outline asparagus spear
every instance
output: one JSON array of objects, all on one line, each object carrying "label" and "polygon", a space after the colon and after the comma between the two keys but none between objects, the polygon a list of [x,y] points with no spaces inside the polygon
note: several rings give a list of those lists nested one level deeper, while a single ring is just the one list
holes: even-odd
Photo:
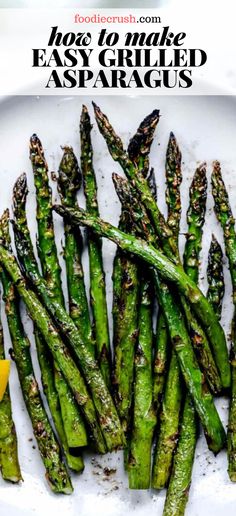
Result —
[{"label": "asparagus spear", "polygon": [[170,476],[174,450],[175,450],[178,439],[180,410],[182,397],[181,394],[183,386],[182,386],[178,361],[175,351],[173,350],[171,358],[169,370],[166,382],[160,417],[160,427],[154,454],[152,476],[152,487],[155,489],[161,489],[166,487]]},{"label": "asparagus spear", "polygon": [[[62,439],[66,450],[69,448],[74,448],[87,445],[87,437],[83,421],[73,396],[69,388],[57,366],[51,358],[45,342],[43,342],[42,337],[36,328],[35,334],[37,349],[42,375],[42,382],[46,389],[47,396],[52,409],[52,414],[56,422],[57,428]],[[22,174],[15,183],[13,191],[13,197],[14,215],[17,221],[22,225],[27,224],[25,206],[28,192],[26,175]],[[41,186],[40,195],[40,205],[43,191],[43,203],[49,204],[43,208],[46,215],[48,213],[48,209],[51,205],[50,196],[50,192],[45,184],[45,190]],[[45,265],[48,269],[47,277],[50,288],[51,295],[56,296],[53,286],[55,286],[54,279],[54,272],[50,272],[50,265],[47,264],[47,259],[45,259]],[[42,243],[39,239],[43,249],[45,244],[48,254],[47,239],[44,238]],[[60,404],[60,415],[58,408],[58,400],[55,392],[55,388],[57,392]],[[54,267],[55,258],[52,250],[52,267]],[[48,232],[50,235],[54,228],[50,226],[50,222],[48,219],[48,226],[52,228]],[[62,293],[59,293],[58,301],[61,302],[62,297]],[[42,214],[39,210],[38,216],[42,222]],[[61,427],[61,417],[63,422],[63,430]],[[50,253],[47,258],[51,259]],[[41,249],[41,256],[43,254]]]},{"label": "asparagus spear", "polygon": [[[118,306],[119,312],[115,321],[114,336],[114,350],[115,358],[113,376],[114,394],[118,411],[124,432],[127,434],[130,418],[130,413],[132,398],[133,370],[134,358],[134,351],[138,333],[138,317],[137,308],[139,297],[138,265],[136,261],[128,257],[123,254],[120,259],[121,265],[121,290],[120,297],[116,301]],[[117,277],[116,277],[115,286],[118,282]]]},{"label": "asparagus spear", "polygon": [[[174,460],[172,472],[167,492],[163,516],[180,516],[184,515],[186,505],[188,500],[188,496],[191,482],[191,476],[197,438],[197,422],[193,405],[190,396],[187,395],[185,402],[181,425],[180,435]],[[222,261],[222,251],[216,239],[213,236],[208,257],[208,265],[207,274],[209,286],[207,296],[209,301],[215,310],[219,318],[221,314],[222,300],[224,293],[224,285]],[[195,265],[190,267],[192,275],[197,281],[198,273],[198,265],[199,263],[198,256],[201,246],[201,238],[195,240],[197,247],[196,252],[194,252],[195,261]]]},{"label": "asparagus spear", "polygon": [[[37,382],[34,374],[30,351],[30,343],[24,331],[19,310],[19,301],[9,276],[4,269],[0,269],[0,274],[4,292],[5,307],[10,334],[13,347],[12,356],[15,360],[24,399],[32,424],[35,437],[38,444],[40,454],[46,470],[46,478],[53,492],[70,494],[73,490],[70,478],[61,459],[61,455],[60,448],[50,424],[42,402]],[[0,234],[2,242],[8,249],[10,246],[9,223],[9,212],[6,210],[0,220]],[[83,470],[83,463],[80,458],[80,470]]]},{"label": "asparagus spear", "polygon": [[[153,140],[155,130],[157,125],[159,121],[159,111],[155,109],[147,116],[144,119],[139,126],[136,132],[129,142],[128,149],[128,156],[131,161],[142,173],[144,177],[147,177],[149,170],[149,156],[151,147]],[[155,191],[155,183],[153,183],[153,173],[149,174],[149,180],[154,187]],[[94,107],[96,105],[93,103]]]},{"label": "asparagus spear", "polygon": [[[166,257],[161,252],[156,250],[153,246],[142,240],[122,232],[110,224],[92,216],[83,210],[75,210],[55,205],[54,209],[60,214],[67,217],[75,225],[85,225],[93,228],[93,230],[99,234],[112,240],[124,250],[128,251],[145,261],[150,265],[166,280],[173,282],[181,293],[186,296],[201,321],[214,338],[218,337],[222,334],[222,330],[219,324],[212,308],[197,286],[193,283],[183,271],[182,267],[177,266]],[[183,318],[175,301],[163,291],[161,298],[161,303],[165,313],[170,331],[170,337],[178,355],[182,373],[192,396],[197,410],[202,421],[208,442],[209,447],[216,453],[224,444],[225,440],[225,436],[223,428],[213,402],[212,396],[208,391],[205,385],[203,390],[204,378],[196,362],[188,335],[183,322]],[[158,282],[158,277],[156,276],[154,281]]]},{"label": "asparagus spear", "polygon": [[[207,189],[206,164],[204,163],[196,169],[189,191],[189,196],[190,200],[187,215],[188,229],[184,254],[184,267],[185,271],[192,280],[197,284],[198,278],[198,273],[199,257],[201,250],[202,234],[202,230],[205,219]],[[204,371],[211,390],[214,394],[218,394],[222,389],[221,381],[210,347],[206,334],[196,320],[192,315],[187,302],[182,300],[188,327],[198,361]]]},{"label": "asparagus spear", "polygon": [[[102,240],[97,236],[88,231],[88,243],[90,274],[90,289],[91,303],[93,314],[94,330],[95,334],[96,348],[98,362],[106,384],[110,389],[111,379],[111,359],[110,342],[108,320],[106,296],[105,277],[102,258]],[[95,174],[93,166],[93,152],[91,140],[91,131],[92,127],[89,114],[86,106],[83,106],[81,115],[80,124],[81,154],[81,166],[87,210],[94,216],[99,216],[99,212],[97,198],[97,187]]]},{"label": "asparagus spear", "polygon": [[[166,255],[180,267],[181,267],[177,245],[171,229],[167,224],[156,203],[148,184],[147,180],[142,173],[129,158],[127,153],[124,149],[121,139],[117,136],[107,117],[101,111],[98,106],[94,105],[95,115],[99,129],[106,141],[109,150],[114,160],[119,162],[127,176],[135,187],[142,203],[145,207],[156,232],[160,240],[161,247]],[[223,388],[228,388],[230,384],[230,369],[228,359],[227,348],[224,334],[222,328],[217,340],[216,335],[213,339],[209,328],[205,328],[208,338],[214,354],[215,361],[219,371]]]},{"label": "asparagus spear", "polygon": [[[172,514],[179,515],[184,514],[186,504],[188,499],[188,495],[191,481],[191,475],[197,438],[197,421],[194,409],[190,395],[188,393],[185,398],[179,438],[171,476],[167,492],[167,496],[164,511],[165,516]],[[206,198],[206,192],[207,186],[205,165],[203,165],[196,170],[189,192],[189,206],[187,214],[187,220],[189,225],[184,255],[184,264],[185,272],[190,276],[193,281],[198,282],[199,268],[199,255],[201,250],[202,234],[202,228],[205,220]]]},{"label": "asparagus spear", "polygon": [[[48,169],[43,150],[42,145],[38,137],[34,134],[30,140],[30,157],[33,169],[36,192],[38,233],[38,246],[39,254],[43,275],[51,292],[52,297],[64,307],[64,300],[60,276],[61,272],[57,254],[54,232],[52,213],[52,195],[48,180]],[[64,429],[69,447],[74,448],[87,445],[87,437],[83,419],[73,396],[59,369],[54,364],[55,372],[55,384],[58,392]]]},{"label": "asparagus spear", "polygon": [[[20,467],[18,459],[17,438],[14,422],[12,417],[11,402],[9,388],[8,385],[0,403],[0,468],[3,479],[15,483],[19,482],[22,479]],[[5,359],[3,329],[0,321],[0,360]]]},{"label": "asparagus spear", "polygon": [[229,261],[229,266],[233,290],[234,315],[233,316],[231,334],[231,344],[230,357],[232,381],[231,382],[231,391],[229,411],[228,434],[228,473],[231,481],[236,482],[236,322],[236,271],[235,267],[236,247],[236,243],[235,222],[230,205],[227,191],[222,177],[220,164],[217,160],[213,165],[212,180],[212,191],[214,199],[214,206],[216,215],[222,227],[224,235],[225,250]]},{"label": "asparagus spear", "polygon": [[32,165],[34,176],[34,180],[36,192],[37,210],[38,236],[38,248],[39,256],[42,267],[43,274],[51,291],[51,296],[63,306],[64,304],[64,300],[61,282],[61,269],[58,260],[55,240],[51,206],[52,206],[52,197],[51,190],[48,179],[48,168],[41,143],[36,134],[33,134],[30,140],[30,144],[29,148],[30,152],[30,158]]},{"label": "asparagus spear", "polygon": [[[126,435],[130,417],[130,411],[132,400],[132,394],[134,354],[138,331],[138,310],[134,308],[137,307],[139,298],[139,270],[137,262],[117,249],[117,253],[114,261],[113,274],[113,287],[114,291],[113,298],[114,354],[114,373],[113,377],[115,388],[116,402]],[[154,111],[150,116],[146,117],[141,123],[136,132],[129,142],[128,153],[131,160],[147,175],[149,168],[149,155],[158,118],[158,112]],[[133,231],[133,225],[125,206],[125,198],[120,187],[120,178],[113,173],[113,180],[122,205],[122,209],[119,227],[125,231]],[[154,184],[154,180],[151,173],[151,183]]]},{"label": "asparagus spear", "polygon": [[41,376],[43,388],[49,407],[58,437],[61,445],[69,468],[77,472],[81,472],[84,468],[83,458],[78,453],[78,449],[75,450],[75,455],[73,455],[73,450],[69,449],[63,424],[59,399],[54,380],[54,372],[52,368],[52,356],[49,349],[46,349],[45,342],[37,328],[34,324],[34,332],[38,358],[41,372]]},{"label": "asparagus spear", "polygon": [[[151,451],[154,427],[156,420],[152,397],[152,352],[153,334],[152,327],[153,291],[151,287],[151,280],[149,272],[143,273],[140,282],[139,280],[140,270],[136,265],[137,283],[140,283],[140,309],[133,312],[133,319],[137,317],[136,321],[139,336],[134,357],[134,372],[133,415],[132,428],[129,445],[129,451],[127,448],[129,487],[135,489],[147,489],[150,485],[150,477]],[[149,171],[149,156],[156,126],[159,119],[159,112],[155,109],[151,114],[144,118],[128,145],[128,156],[147,179],[153,196],[156,197],[156,186],[153,168]],[[126,192],[122,193],[122,180],[113,174],[113,180],[122,204],[124,205],[125,201]],[[126,230],[133,229],[132,217],[128,216],[129,220]],[[122,317],[120,317],[120,326],[122,329]],[[146,450],[144,455],[142,448]]]},{"label": "asparagus spear", "polygon": [[164,314],[158,314],[156,331],[155,346],[155,352],[153,368],[153,400],[156,414],[158,414],[161,404],[162,398],[166,377],[166,373],[170,355],[169,351],[168,341],[169,339]]},{"label": "asparagus spear", "polygon": [[184,406],[181,424],[181,430],[173,465],[164,507],[163,516],[183,516],[187,502],[190,486],[192,469],[194,458],[197,435],[197,424],[195,412],[191,398],[187,393]]},{"label": "asparagus spear", "polygon": [[[113,324],[113,345],[114,353],[116,353],[116,345],[118,325],[118,319],[120,311],[120,307],[122,290],[121,285],[123,273],[123,267],[124,255],[118,247],[114,258],[112,275],[113,291],[113,302],[112,306]],[[124,209],[122,207],[119,223],[119,229],[124,231],[126,227],[126,218],[127,214],[126,214]],[[112,374],[112,382],[116,386],[117,381],[113,369]],[[114,357],[114,361],[116,364],[116,357]]]},{"label": "asparagus spear", "polygon": [[[133,396],[134,350],[137,341],[138,331],[138,306],[140,294],[138,271],[139,271],[137,262],[117,248],[116,254],[114,259],[112,276],[113,284],[113,304],[112,308],[113,320],[113,342],[114,356],[112,376],[113,392],[115,403],[126,439],[124,451],[124,466],[126,470],[128,466],[129,443],[130,439],[131,411]],[[119,228],[125,230],[132,222],[125,208],[122,206],[121,214],[119,224]]]},{"label": "asparagus spear", "polygon": [[181,215],[181,203],[180,188],[182,181],[181,161],[182,157],[175,135],[171,131],[169,138],[166,155],[166,161],[165,165],[166,173],[166,202],[168,209],[168,213],[167,222],[170,228],[172,229],[173,235],[176,241],[176,245],[178,246],[178,240],[180,223]]},{"label": "asparagus spear", "polygon": [[225,288],[224,282],[223,267],[222,263],[223,259],[223,255],[221,247],[216,238],[212,234],[212,238],[208,256],[208,265],[207,270],[208,288],[207,297],[219,319],[220,319],[221,315],[222,307],[222,301],[224,296]]},{"label": "asparagus spear", "polygon": [[[88,304],[85,289],[83,267],[81,262],[82,240],[82,236],[79,230],[75,233],[72,227],[69,223],[65,222],[64,228],[65,234],[64,256],[66,265],[70,315],[74,321],[82,338],[87,342],[88,348],[94,357],[95,354],[94,341],[92,337],[92,332]],[[76,194],[80,187],[82,178],[76,157],[71,147],[65,147],[63,156],[59,168],[58,183],[58,187],[61,199],[63,205],[72,207],[76,206]]]},{"label": "asparagus spear", "polygon": [[153,406],[152,393],[152,342],[153,338],[152,331],[152,302],[153,298],[150,278],[144,278],[141,284],[141,298],[139,312],[139,334],[135,358],[134,393],[134,407],[132,431],[130,439],[129,451],[128,468],[129,488],[134,489],[148,489],[150,485],[151,455],[151,451],[154,427],[156,422],[156,418]]},{"label": "asparagus spear", "polygon": [[197,283],[198,279],[199,257],[201,251],[202,233],[202,229],[204,222],[206,209],[207,187],[206,166],[205,162],[196,169],[189,191],[189,195],[190,201],[187,213],[187,217],[188,229],[186,237],[186,243],[184,253],[184,267],[185,271],[191,279]]},{"label": "asparagus spear", "polygon": [[[152,482],[152,487],[156,489],[162,489],[167,485],[170,475],[174,451],[177,443],[182,394],[182,380],[177,356],[173,347],[172,349],[170,365],[167,377],[162,406],[159,431],[153,459]],[[178,247],[178,240],[181,215],[181,207],[180,186],[182,181],[181,162],[181,154],[175,136],[171,132],[168,144],[166,156],[166,201],[168,209],[168,215],[167,222],[172,229],[176,244]],[[168,342],[167,338],[161,337],[161,341]],[[167,333],[167,328],[162,326],[164,332]],[[160,318],[165,317],[161,313]],[[157,352],[159,347],[157,342]]]}]

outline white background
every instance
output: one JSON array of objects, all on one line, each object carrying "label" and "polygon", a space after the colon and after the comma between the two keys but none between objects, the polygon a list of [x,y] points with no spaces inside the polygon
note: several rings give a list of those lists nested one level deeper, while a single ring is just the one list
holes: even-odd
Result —
[{"label": "white background", "polygon": [[[137,30],[137,27],[150,32],[160,30],[162,26],[169,25],[174,32],[187,32],[184,48],[201,48],[207,51],[208,58],[207,63],[202,67],[193,70],[193,86],[188,89],[154,89],[148,88],[136,91],[139,95],[178,94],[184,95],[195,94],[209,95],[216,94],[236,94],[236,73],[235,60],[236,54],[234,22],[234,11],[230,7],[232,2],[226,1],[223,9],[220,3],[204,2],[200,0],[197,2],[167,2],[150,13],[161,16],[162,24],[122,25],[107,25],[108,30],[117,30],[121,33],[130,30]],[[77,25],[73,23],[75,12],[85,13],[77,4],[76,8],[64,10],[52,9],[38,11],[34,9],[18,9],[1,10],[0,29],[0,54],[1,72],[0,95],[17,94],[62,94],[62,89],[44,89],[50,74],[50,69],[40,68],[32,68],[32,48],[46,48],[52,25],[58,25],[62,31],[99,31],[102,27],[87,24]],[[65,94],[70,93],[74,95],[87,94],[117,94],[117,91],[106,89],[92,91],[91,89],[81,90],[74,88],[64,90]],[[96,5],[89,14],[103,11]],[[119,94],[127,94],[126,90],[119,89]],[[150,12],[146,9],[139,14],[148,14]],[[131,7],[128,7],[127,13],[131,13]],[[111,15],[111,9],[105,13]],[[122,14],[126,14],[125,9],[122,9]],[[98,49],[94,48],[95,56]],[[94,62],[93,66],[94,70],[96,66]]]}]

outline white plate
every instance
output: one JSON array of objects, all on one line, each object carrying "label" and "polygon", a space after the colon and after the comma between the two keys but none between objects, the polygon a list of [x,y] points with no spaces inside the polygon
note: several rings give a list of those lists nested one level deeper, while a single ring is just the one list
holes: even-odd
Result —
[{"label": "white plate", "polygon": [[[91,466],[91,457],[85,457],[86,467],[82,477],[73,475],[74,494],[69,497],[52,495],[44,479],[44,469],[32,434],[32,428],[23,401],[15,368],[13,363],[11,375],[11,391],[14,417],[18,436],[20,461],[24,480],[21,486],[12,486],[0,480],[0,500],[1,514],[11,516],[68,515],[93,516],[122,516],[126,513],[137,516],[161,514],[165,494],[152,491],[128,491],[127,476],[123,473],[122,453],[97,458]],[[183,156],[183,204],[182,233],[186,230],[185,214],[188,201],[188,188],[197,163],[206,159],[210,178],[211,161],[216,158],[221,161],[223,174],[229,191],[232,207],[236,214],[235,136],[236,132],[235,101],[233,97],[160,97],[153,98],[100,97],[97,101],[126,143],[145,115],[155,108],[159,108],[162,115],[151,152],[151,163],[155,168],[158,185],[158,197],[160,206],[164,211],[164,164],[166,144],[170,130],[175,131]],[[82,100],[78,97],[11,97],[0,103],[0,136],[1,178],[0,201],[1,211],[11,204],[12,186],[22,170],[27,172],[30,192],[27,206],[30,226],[34,240],[36,234],[34,189],[31,168],[28,156],[28,139],[33,132],[37,132],[43,143],[51,172],[56,170],[62,153],[59,145],[71,144],[79,157],[79,122]],[[229,516],[235,515],[236,497],[236,487],[228,479],[226,454],[222,451],[216,459],[207,448],[202,435],[197,446],[190,496],[186,516],[221,516],[223,512]],[[112,161],[101,136],[94,124],[93,137],[95,166],[97,177],[100,209],[102,217],[117,224],[120,208],[114,190],[111,178],[112,171],[120,172],[120,167]],[[206,229],[204,233],[202,272],[205,276],[207,255],[212,230],[222,243],[222,233],[212,210],[212,199],[209,193]],[[111,281],[112,259],[115,249],[114,245],[106,241],[104,245],[104,260],[107,277],[108,304],[110,313],[112,288]],[[226,292],[223,311],[223,322],[227,333],[232,312],[230,276],[225,266]],[[37,374],[38,369],[30,320],[24,317],[32,344],[32,352]],[[223,399],[216,401],[223,420],[227,424],[227,401]],[[54,217],[58,245],[61,250],[62,222],[59,217]],[[118,468],[117,472],[107,480],[100,465]],[[5,319],[3,315],[6,350],[11,346]],[[82,99],[88,105],[92,116],[91,98]],[[84,257],[85,272],[87,269],[87,257],[85,252]],[[64,265],[60,254],[64,278]],[[185,241],[182,235],[181,248]],[[55,194],[55,183],[51,183]],[[83,195],[79,199],[83,206]]]}]

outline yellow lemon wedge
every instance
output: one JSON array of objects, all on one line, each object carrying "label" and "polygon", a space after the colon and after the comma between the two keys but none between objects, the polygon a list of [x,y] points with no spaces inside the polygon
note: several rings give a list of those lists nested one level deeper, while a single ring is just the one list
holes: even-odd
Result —
[{"label": "yellow lemon wedge", "polygon": [[7,359],[3,360],[0,360],[0,401],[1,401],[5,392],[8,382],[10,371],[10,360],[5,360]]}]

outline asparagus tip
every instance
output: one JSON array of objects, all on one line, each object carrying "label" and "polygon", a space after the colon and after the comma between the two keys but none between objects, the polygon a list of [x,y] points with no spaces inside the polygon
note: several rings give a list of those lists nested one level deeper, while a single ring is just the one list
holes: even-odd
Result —
[{"label": "asparagus tip", "polygon": [[84,103],[82,106],[82,113],[88,113],[88,109],[86,105]]},{"label": "asparagus tip", "polygon": [[219,172],[219,173],[221,172],[221,168],[220,163],[218,160],[214,160],[213,163],[213,168],[214,172]]},{"label": "asparagus tip", "polygon": [[100,111],[100,109],[98,105],[93,101],[92,100],[92,104],[95,111]]}]

